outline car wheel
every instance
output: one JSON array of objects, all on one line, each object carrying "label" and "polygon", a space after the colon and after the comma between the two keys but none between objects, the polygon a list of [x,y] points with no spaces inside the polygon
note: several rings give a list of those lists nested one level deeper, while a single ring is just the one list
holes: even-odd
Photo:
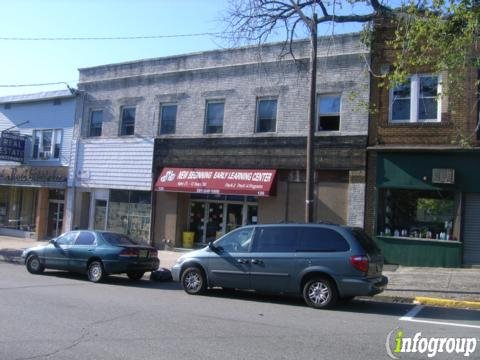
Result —
[{"label": "car wheel", "polygon": [[206,287],[206,280],[202,270],[197,267],[189,267],[182,273],[181,282],[183,288],[188,294],[195,295],[200,294],[205,291]]},{"label": "car wheel", "polygon": [[45,269],[45,268],[41,263],[37,255],[31,255],[27,258],[26,263],[27,271],[33,274],[38,274],[42,273]]},{"label": "car wheel", "polygon": [[127,272],[127,275],[129,279],[134,280],[139,280],[144,276],[144,272]]},{"label": "car wheel", "polygon": [[102,263],[99,261],[94,261],[89,264],[87,271],[88,279],[91,281],[96,283],[99,282],[104,278],[105,274]]},{"label": "car wheel", "polygon": [[304,299],[308,306],[316,308],[326,308],[332,306],[336,303],[338,295],[335,287],[330,280],[324,277],[315,277],[306,282],[303,289],[303,295]]}]

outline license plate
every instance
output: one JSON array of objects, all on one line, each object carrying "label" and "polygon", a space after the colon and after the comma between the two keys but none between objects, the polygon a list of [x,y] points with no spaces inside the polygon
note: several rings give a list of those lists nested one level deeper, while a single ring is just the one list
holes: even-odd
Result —
[{"label": "license plate", "polygon": [[146,250],[140,250],[139,253],[139,257],[144,258],[146,258],[148,255],[148,251]]}]

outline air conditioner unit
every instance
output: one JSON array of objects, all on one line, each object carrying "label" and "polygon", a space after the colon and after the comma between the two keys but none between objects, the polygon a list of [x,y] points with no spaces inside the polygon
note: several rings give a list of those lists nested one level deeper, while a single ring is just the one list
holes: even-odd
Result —
[{"label": "air conditioner unit", "polygon": [[41,158],[44,159],[50,159],[52,156],[52,152],[50,151],[44,151],[46,152],[41,152],[40,155]]}]

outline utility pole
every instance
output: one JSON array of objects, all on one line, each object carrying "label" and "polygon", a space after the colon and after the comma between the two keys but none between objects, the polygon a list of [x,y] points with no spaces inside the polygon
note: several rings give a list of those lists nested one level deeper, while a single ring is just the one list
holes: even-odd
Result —
[{"label": "utility pole", "polygon": [[313,218],[315,205],[314,196],[315,174],[314,147],[314,141],[316,110],[316,85],[317,63],[317,15],[314,13],[309,25],[310,27],[310,40],[311,44],[310,63],[310,72],[309,117],[309,122],[307,138],[306,157],[306,191],[305,222],[308,223],[312,223],[314,219]]}]

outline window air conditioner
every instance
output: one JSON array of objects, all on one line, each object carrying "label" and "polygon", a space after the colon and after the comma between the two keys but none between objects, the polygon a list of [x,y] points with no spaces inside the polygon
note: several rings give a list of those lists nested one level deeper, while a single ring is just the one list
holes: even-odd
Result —
[{"label": "window air conditioner", "polygon": [[50,159],[52,156],[52,152],[50,151],[46,151],[42,153],[39,154],[41,154],[41,158],[44,159]]}]

